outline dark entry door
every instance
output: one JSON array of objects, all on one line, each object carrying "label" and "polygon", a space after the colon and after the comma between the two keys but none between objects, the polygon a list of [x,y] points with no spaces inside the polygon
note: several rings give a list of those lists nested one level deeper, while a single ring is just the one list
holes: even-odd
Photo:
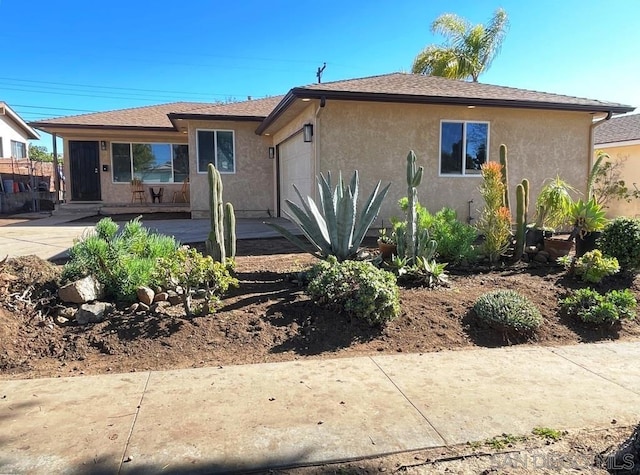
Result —
[{"label": "dark entry door", "polygon": [[70,141],[69,143],[71,190],[71,201],[97,201],[101,200],[99,165],[99,143],[96,141]]}]

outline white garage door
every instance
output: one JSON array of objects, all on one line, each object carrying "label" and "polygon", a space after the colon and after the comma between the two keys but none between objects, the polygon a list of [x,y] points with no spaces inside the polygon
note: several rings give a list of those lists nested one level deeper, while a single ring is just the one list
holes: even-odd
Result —
[{"label": "white garage door", "polygon": [[303,197],[312,196],[315,182],[311,169],[311,160],[312,143],[305,143],[301,134],[297,134],[279,145],[279,178],[280,200],[280,216],[286,216],[284,212],[289,212],[289,208],[284,201],[288,199],[296,204],[300,204],[296,193],[292,185],[295,184]]}]

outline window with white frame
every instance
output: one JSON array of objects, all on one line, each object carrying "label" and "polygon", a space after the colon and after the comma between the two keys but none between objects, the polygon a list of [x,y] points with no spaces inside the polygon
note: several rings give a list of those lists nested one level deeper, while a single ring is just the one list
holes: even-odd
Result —
[{"label": "window with white frame", "polygon": [[22,142],[11,140],[11,157],[19,159],[23,158],[27,158],[27,153],[26,144]]},{"label": "window with white frame", "polygon": [[198,173],[206,173],[208,164],[213,163],[220,173],[235,173],[235,155],[234,132],[227,130],[197,130],[197,153]]},{"label": "window with white frame", "polygon": [[140,178],[143,182],[154,183],[176,183],[181,182],[189,176],[188,144],[150,143],[112,143],[112,171],[113,181],[117,183],[128,183],[134,178]]},{"label": "window with white frame", "polygon": [[462,176],[468,175],[477,176],[481,173],[481,167],[488,159],[489,122],[457,121],[441,121],[440,142],[440,174]]}]

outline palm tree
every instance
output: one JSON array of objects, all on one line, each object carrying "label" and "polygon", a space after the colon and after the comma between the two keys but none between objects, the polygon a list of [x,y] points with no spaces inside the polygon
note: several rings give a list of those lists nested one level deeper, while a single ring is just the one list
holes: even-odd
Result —
[{"label": "palm tree", "polygon": [[498,52],[500,48],[508,27],[507,13],[499,7],[495,12],[488,25],[478,24],[474,26],[469,21],[451,13],[446,13],[437,18],[431,25],[431,31],[444,36],[448,40],[444,46],[430,45],[417,55],[412,66],[412,73],[432,75],[456,79],[467,79],[471,77],[473,82],[477,82],[479,75],[487,69]]}]

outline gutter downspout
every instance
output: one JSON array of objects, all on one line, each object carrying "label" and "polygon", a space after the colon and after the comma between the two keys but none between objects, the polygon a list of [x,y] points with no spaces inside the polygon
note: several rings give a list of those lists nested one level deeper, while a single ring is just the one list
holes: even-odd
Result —
[{"label": "gutter downspout", "polygon": [[[320,97],[320,102],[316,110],[314,120],[314,129],[315,127],[314,135],[315,139],[313,143],[314,143],[314,154],[313,173],[314,179],[319,175],[320,163],[320,140],[319,117],[322,110],[326,104],[326,100],[325,96]],[[317,192],[317,187],[314,186],[314,199],[317,200],[318,199]]]},{"label": "gutter downspout", "polygon": [[[589,133],[589,151],[587,165],[587,177],[589,177],[592,168],[594,163],[594,149],[595,145],[594,140],[594,131],[596,127],[607,121],[611,119],[613,112],[609,111],[605,117],[599,120],[594,120],[590,126]],[[588,196],[589,191],[587,188],[585,196],[589,197]]]}]

